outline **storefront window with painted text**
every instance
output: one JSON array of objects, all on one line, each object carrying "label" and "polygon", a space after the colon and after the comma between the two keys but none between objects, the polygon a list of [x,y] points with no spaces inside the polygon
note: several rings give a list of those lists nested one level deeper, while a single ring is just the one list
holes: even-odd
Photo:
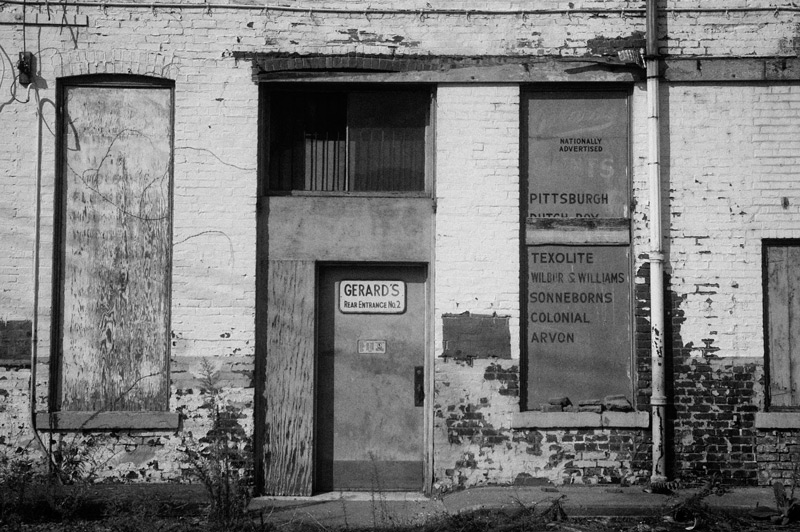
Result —
[{"label": "storefront window with painted text", "polygon": [[526,96],[523,113],[528,136],[523,164],[527,175],[524,193],[527,206],[524,297],[527,368],[526,410],[598,412],[631,408],[632,377],[629,137],[628,94],[624,91],[570,92],[531,92]]}]

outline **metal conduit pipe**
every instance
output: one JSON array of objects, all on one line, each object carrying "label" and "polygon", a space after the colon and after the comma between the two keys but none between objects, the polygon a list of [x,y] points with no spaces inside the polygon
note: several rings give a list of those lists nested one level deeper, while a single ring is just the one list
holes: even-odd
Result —
[{"label": "metal conduit pipe", "polygon": [[[87,0],[65,1],[58,2],[53,0],[3,0],[2,4],[64,9],[68,7],[132,8],[149,10],[160,9],[191,9],[210,10],[217,9],[308,13],[313,14],[355,14],[368,15],[373,14],[443,15],[505,15],[592,14],[617,14],[633,16],[646,16],[647,8],[584,8],[562,9],[448,9],[438,8],[410,9],[382,9],[322,8],[307,6],[211,3],[202,2],[184,3],[179,2],[149,3]],[[790,4],[786,5],[716,8],[691,7],[681,8],[661,8],[660,13],[713,13],[717,14],[759,12],[800,12],[800,7]]]},{"label": "metal conduit pipe", "polygon": [[667,400],[665,392],[666,381],[664,343],[664,289],[663,285],[664,257],[662,241],[662,224],[661,177],[660,173],[659,62],[657,38],[657,9],[656,0],[647,0],[646,37],[647,104],[648,110],[647,124],[648,136],[648,144],[650,249],[649,253],[650,271],[650,296],[651,358],[651,396],[650,400],[652,411],[651,427],[652,433],[652,467],[651,482],[662,482],[666,480],[666,408]]},{"label": "metal conduit pipe", "polygon": [[38,432],[36,425],[37,403],[36,397],[38,352],[38,322],[39,290],[40,284],[39,280],[40,260],[41,228],[42,169],[42,137],[43,129],[42,104],[39,94],[39,89],[33,80],[28,89],[33,88],[35,97],[37,126],[36,131],[35,188],[34,219],[34,236],[32,265],[33,285],[33,311],[31,323],[31,338],[29,400],[29,413],[32,433],[44,452],[50,455]]},{"label": "metal conduit pipe", "polygon": [[388,9],[374,8],[331,8],[307,6],[263,5],[255,4],[202,3],[198,2],[190,3],[171,2],[155,3],[139,3],[115,1],[80,0],[56,3],[46,0],[3,0],[2,4],[53,8],[76,7],[133,8],[150,10],[161,9],[197,9],[207,11],[215,9],[288,12],[315,14],[344,14],[373,15],[390,14],[422,16],[433,15],[516,15],[557,14],[601,14],[644,15],[646,10],[639,8],[576,8],[528,9],[462,9],[428,8],[417,9],[401,8]]}]

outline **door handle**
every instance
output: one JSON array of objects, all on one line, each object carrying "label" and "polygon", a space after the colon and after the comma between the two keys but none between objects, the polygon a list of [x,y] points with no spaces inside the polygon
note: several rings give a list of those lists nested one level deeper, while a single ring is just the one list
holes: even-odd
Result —
[{"label": "door handle", "polygon": [[424,405],[425,394],[424,387],[424,366],[415,366],[414,371],[414,406],[419,407]]}]

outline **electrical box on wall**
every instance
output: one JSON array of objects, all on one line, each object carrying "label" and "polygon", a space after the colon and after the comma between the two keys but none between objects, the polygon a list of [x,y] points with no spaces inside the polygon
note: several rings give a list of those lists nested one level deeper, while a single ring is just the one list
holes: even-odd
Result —
[{"label": "electrical box on wall", "polygon": [[18,74],[18,82],[24,87],[26,87],[33,82],[35,69],[35,57],[33,53],[25,51],[26,52],[19,52],[19,59],[17,64]]}]

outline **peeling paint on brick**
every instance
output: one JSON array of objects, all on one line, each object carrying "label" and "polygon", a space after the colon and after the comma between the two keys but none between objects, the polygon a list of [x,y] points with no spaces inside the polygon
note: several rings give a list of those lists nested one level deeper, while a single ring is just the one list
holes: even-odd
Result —
[{"label": "peeling paint on brick", "polygon": [[382,34],[361,30],[354,28],[349,28],[345,30],[339,30],[338,33],[346,38],[339,39],[332,39],[330,43],[347,43],[392,45],[412,48],[420,45],[420,41],[409,41],[405,37],[400,35]]},{"label": "peeling paint on brick", "polygon": [[610,37],[600,36],[588,39],[587,47],[591,55],[616,56],[617,53],[623,50],[639,50],[645,48],[645,36],[643,31],[636,31],[627,36]]},{"label": "peeling paint on brick", "polygon": [[[254,219],[259,89],[238,59],[264,54],[273,68],[308,68],[304,58],[336,58],[341,69],[380,65],[394,53],[406,62],[389,65],[401,72],[497,65],[527,68],[531,57],[565,58],[615,55],[619,50],[643,47],[644,17],[612,14],[553,16],[388,15],[226,10],[173,12],[134,6],[80,9],[88,25],[72,32],[43,27],[37,40],[42,101],[55,101],[56,79],[83,74],[131,74],[163,76],[176,81],[175,243],[173,271],[170,410],[181,413],[181,433],[119,432],[94,435],[54,435],[64,461],[71,446],[80,448],[99,479],[118,481],[179,481],[188,473],[178,460],[186,437],[203,438],[211,429],[209,401],[197,369],[204,359],[217,362],[225,400],[243,412],[235,420],[249,435],[258,416],[253,413],[255,225],[240,220]],[[665,203],[667,211],[669,316],[666,330],[674,472],[702,475],[716,472],[729,482],[769,484],[772,479],[788,480],[798,459],[800,430],[756,431],[753,413],[764,408],[763,325],[760,248],[762,238],[797,238],[798,230],[795,139],[800,91],[796,83],[732,83],[664,84],[663,92]],[[435,318],[464,311],[509,316],[509,358],[476,360],[473,365],[436,358],[434,381],[435,482],[455,488],[489,483],[570,482],[629,482],[649,468],[648,431],[511,429],[509,417],[520,409],[519,260],[520,127],[519,86],[499,83],[479,87],[441,86],[437,89],[436,156],[437,232]],[[0,225],[0,319],[6,328],[0,351],[28,359],[33,280],[30,272],[34,159],[23,155],[37,142],[31,102],[12,101],[2,107],[0,122],[11,132],[1,151],[4,208]],[[714,58],[777,57],[769,74],[795,80],[791,59],[797,55],[800,27],[791,13],[674,14],[659,34],[660,51],[673,57],[703,57],[691,63],[699,75],[714,70]],[[49,336],[52,248],[54,142],[43,142],[44,193],[39,348],[35,404],[42,413],[48,409]],[[0,452],[34,447],[28,417],[30,369],[0,366]],[[632,86],[633,253],[639,266],[646,262],[647,203],[644,87]],[[648,271],[645,263],[636,274],[635,343],[636,407],[647,409],[650,391]],[[20,29],[6,24],[0,33],[11,49],[22,49]],[[14,88],[13,69],[5,70],[1,81]],[[626,8],[628,2],[599,2],[603,8]],[[46,107],[45,121],[54,124],[53,107]],[[379,0],[370,7],[393,7],[390,1]],[[76,7],[66,7],[65,18],[76,16]],[[21,7],[9,6],[8,15],[20,15]]]},{"label": "peeling paint on brick", "polygon": [[[713,346],[714,340],[710,338],[702,339],[704,347],[696,348],[691,342],[684,344],[682,336],[682,324],[687,320],[682,308],[688,299],[675,293],[670,275],[665,275],[665,288],[668,302],[666,348],[672,355],[668,360],[668,371],[671,376],[668,380],[669,394],[674,400],[674,414],[668,420],[673,428],[672,471],[679,471],[684,478],[706,478],[713,473],[725,482],[752,485],[758,484],[758,468],[755,451],[757,433],[754,427],[754,416],[763,400],[763,364],[749,359],[719,358],[716,354],[721,350]],[[638,273],[647,277],[648,268],[643,268]],[[715,282],[705,286],[720,287]]]},{"label": "peeling paint on brick", "polygon": [[494,380],[499,381],[503,385],[498,391],[499,395],[519,396],[519,370],[517,366],[512,366],[509,368],[503,368],[497,364],[491,363],[486,369],[484,375],[484,379],[489,381]]}]

